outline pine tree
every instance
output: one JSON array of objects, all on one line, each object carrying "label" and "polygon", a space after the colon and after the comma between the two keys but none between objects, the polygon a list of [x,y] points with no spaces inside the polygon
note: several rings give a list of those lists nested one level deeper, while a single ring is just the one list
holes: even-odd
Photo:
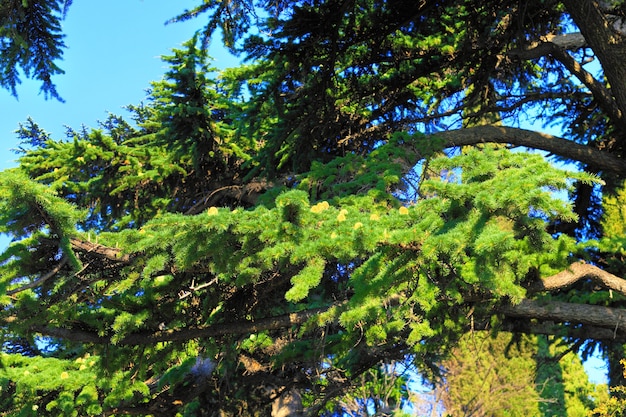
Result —
[{"label": "pine tree", "polygon": [[[231,46],[244,52],[251,61],[240,68],[214,74],[197,37],[163,59],[171,66],[162,80],[153,83],[150,101],[130,107],[130,120],[112,114],[99,129],[75,131],[69,140],[52,138],[31,122],[19,132],[24,141],[19,167],[0,174],[0,230],[14,239],[0,258],[0,319],[5,350],[0,388],[12,396],[1,404],[8,415],[254,415],[341,412],[340,400],[378,401],[386,364],[404,360],[426,378],[435,379],[440,366],[471,328],[547,335],[587,349],[600,342],[617,351],[626,340],[620,310],[625,292],[619,264],[621,238],[597,227],[603,203],[597,193],[618,191],[624,174],[623,149],[626,79],[619,57],[626,45],[608,26],[619,21],[621,6],[608,10],[581,1],[551,2],[460,2],[328,1],[298,4],[278,1],[256,16],[249,1],[209,2],[189,13],[209,12],[208,32],[221,25]],[[526,105],[550,104],[551,114],[537,119],[562,126],[567,137],[559,138],[510,126]],[[489,142],[541,149],[580,164],[580,171],[562,171],[541,154],[512,151],[508,146],[475,146]],[[400,377],[385,405],[398,406],[411,394]],[[604,78],[595,78],[580,65],[592,51],[604,69]],[[498,125],[463,124],[463,120],[490,120],[497,113]],[[563,36],[570,20],[581,29],[581,36]],[[488,102],[477,99],[487,90]],[[369,391],[354,389],[372,383]],[[597,192],[585,195],[584,185]]]}]

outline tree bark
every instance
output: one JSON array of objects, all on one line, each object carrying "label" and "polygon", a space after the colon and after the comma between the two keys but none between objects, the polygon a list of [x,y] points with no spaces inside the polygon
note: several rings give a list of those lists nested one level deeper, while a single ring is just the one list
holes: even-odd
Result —
[{"label": "tree bark", "polygon": [[285,389],[272,403],[271,417],[301,417],[303,414],[303,406],[301,397],[298,391],[294,389]]},{"label": "tree bark", "polygon": [[518,304],[505,306],[498,310],[507,316],[528,319],[532,319],[544,321],[553,321],[565,323],[577,323],[605,329],[613,329],[614,335],[616,339],[619,333],[621,337],[626,331],[626,310],[619,308],[614,308],[585,304],[581,304],[553,301],[540,301],[525,299]]},{"label": "tree bark", "polygon": [[589,279],[603,286],[608,289],[621,293],[622,295],[626,295],[626,280],[603,270],[595,266],[581,261],[572,264],[566,269],[552,276],[543,279],[532,284],[528,289],[528,293],[547,291],[552,291],[564,289],[583,279]]},{"label": "tree bark", "polygon": [[442,148],[473,145],[484,143],[492,143],[509,144],[542,150],[576,161],[584,163],[595,169],[614,172],[622,174],[626,173],[626,161],[613,154],[583,145],[578,144],[566,139],[548,134],[517,128],[501,126],[478,126],[469,128],[439,132],[430,136],[444,141]]},{"label": "tree bark", "polygon": [[[263,318],[252,321],[243,321],[210,325],[203,327],[193,327],[173,330],[168,330],[153,332],[139,332],[130,334],[122,338],[117,344],[122,345],[148,345],[160,342],[183,341],[208,337],[218,337],[231,334],[238,334],[256,333],[266,330],[274,330],[287,328],[305,323],[309,319],[323,312],[327,311],[329,307],[301,311],[283,315]],[[44,325],[31,326],[32,331],[44,335],[87,343],[110,344],[112,339],[108,336],[101,336],[94,332],[84,330],[55,327]],[[4,323],[10,323],[16,320],[12,317],[3,318]]]},{"label": "tree bark", "polygon": [[564,0],[564,5],[602,65],[604,73],[611,88],[611,92],[620,111],[619,120],[614,120],[623,130],[626,126],[624,116],[626,112],[626,64],[626,37],[615,27],[614,23],[601,7],[600,2],[593,0]]},{"label": "tree bark", "polygon": [[108,260],[125,264],[129,263],[131,261],[131,257],[127,254],[123,254],[121,249],[108,247],[103,245],[86,241],[76,238],[70,238],[70,242],[73,249],[85,252]]}]

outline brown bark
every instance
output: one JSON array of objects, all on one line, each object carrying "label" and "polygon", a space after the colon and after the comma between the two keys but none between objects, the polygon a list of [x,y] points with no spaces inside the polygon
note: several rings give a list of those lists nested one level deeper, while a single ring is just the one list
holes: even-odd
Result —
[{"label": "brown bark", "polygon": [[528,289],[529,292],[552,291],[566,288],[583,279],[588,279],[609,289],[620,293],[626,296],[626,280],[605,271],[593,265],[582,262],[577,262],[572,264],[566,269],[554,275],[532,284]]},{"label": "brown bark", "polygon": [[246,206],[252,206],[256,204],[259,196],[276,185],[274,183],[261,178],[260,180],[255,180],[243,185],[227,185],[219,187],[209,193],[197,203],[186,211],[185,214],[192,215],[197,214],[209,207],[219,205],[219,201],[224,198],[229,198],[237,200]]},{"label": "brown bark", "polygon": [[[565,327],[561,322],[547,321],[541,322],[523,317],[509,316],[497,327],[501,331],[507,331],[513,333],[519,333],[539,335],[560,336],[567,336],[574,339],[589,340],[616,341],[626,342],[626,333],[618,329],[617,333],[614,329],[594,327],[587,325],[578,325],[575,327]],[[491,328],[491,321],[484,321],[481,326],[476,326],[472,329],[467,330],[487,330]]]},{"label": "brown bark", "polygon": [[517,128],[501,126],[478,126],[474,127],[435,133],[431,136],[444,141],[443,147],[450,147],[474,145],[485,143],[494,143],[509,144],[542,150],[576,161],[582,162],[596,169],[616,172],[622,174],[626,173],[626,161],[610,153],[575,143],[569,140],[548,134]]},{"label": "brown bark", "polygon": [[300,417],[303,413],[303,406],[301,397],[298,391],[294,389],[285,389],[272,403],[271,417]]},{"label": "brown bark", "polygon": [[610,18],[602,9],[599,2],[594,0],[564,0],[565,7],[599,60],[602,66],[616,104],[620,110],[619,125],[624,128],[624,116],[626,112],[626,65],[626,38],[614,25]]},{"label": "brown bark", "polygon": [[75,238],[71,238],[70,241],[71,245],[74,250],[82,251],[109,260],[125,264],[130,262],[131,258],[128,254],[123,254],[121,249],[109,247]]},{"label": "brown bark", "polygon": [[6,291],[7,295],[11,296],[28,289],[35,288],[42,284],[55,275],[68,263],[68,259],[64,256],[59,263],[52,270],[33,281],[18,288]]},{"label": "brown bark", "polygon": [[613,330],[615,339],[620,333],[620,339],[626,331],[626,310],[601,306],[561,302],[557,301],[540,301],[525,299],[518,304],[506,306],[499,309],[500,312],[507,316],[532,320],[549,321],[553,321],[563,323],[573,323],[587,325],[603,329]]}]

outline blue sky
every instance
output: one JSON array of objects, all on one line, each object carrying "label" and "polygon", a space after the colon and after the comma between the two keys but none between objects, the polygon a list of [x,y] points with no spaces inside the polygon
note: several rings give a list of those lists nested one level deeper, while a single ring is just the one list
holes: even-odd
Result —
[{"label": "blue sky", "polygon": [[[126,115],[123,106],[130,104],[138,104],[145,99],[150,82],[161,79],[167,67],[159,57],[170,54],[171,48],[177,48],[205,23],[205,17],[165,26],[164,22],[196,4],[200,0],[122,0],[96,1],[78,0],[73,3],[63,24],[66,47],[63,60],[59,64],[66,74],[57,76],[54,80],[60,95],[65,99],[65,103],[46,99],[39,93],[40,83],[25,79],[18,89],[19,99],[15,99],[7,90],[0,90],[0,106],[2,113],[0,120],[0,170],[15,166],[16,155],[10,150],[19,145],[14,132],[29,116],[56,139],[64,139],[66,125],[78,130],[81,126],[96,127],[98,120],[105,120],[108,113]],[[214,66],[221,68],[236,65],[238,61],[219,47],[219,39],[215,39],[209,51],[214,58]],[[586,367],[595,382],[604,380],[603,362],[596,359],[587,362]],[[7,244],[6,239],[0,239],[0,247]]]},{"label": "blue sky", "polygon": [[[0,170],[14,165],[15,154],[9,151],[17,146],[18,142],[14,133],[20,122],[26,121],[29,116],[56,139],[64,138],[66,125],[77,129],[84,125],[88,127],[97,127],[97,121],[106,119],[108,112],[126,115],[122,107],[129,104],[139,104],[146,96],[145,90],[151,81],[161,80],[167,66],[160,60],[160,56],[170,54],[171,50],[191,38],[194,32],[202,27],[206,20],[203,16],[183,23],[163,24],[169,19],[199,3],[199,0],[127,0],[87,1],[80,0],[73,2],[63,23],[64,40],[67,48],[59,65],[66,73],[53,79],[61,96],[65,99],[65,103],[46,99],[39,92],[40,86],[38,82],[24,79],[18,90],[17,101],[7,90],[0,90],[0,106],[2,113],[0,120]],[[215,58],[214,67],[235,66],[238,60],[218,48],[220,39],[216,39],[209,52]]]}]

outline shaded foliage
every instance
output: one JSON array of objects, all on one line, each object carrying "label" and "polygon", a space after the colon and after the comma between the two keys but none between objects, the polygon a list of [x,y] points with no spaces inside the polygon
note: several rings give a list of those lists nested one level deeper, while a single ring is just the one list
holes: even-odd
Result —
[{"label": "shaded foliage", "polygon": [[72,2],[71,0],[37,0],[33,1],[7,0],[0,5],[0,86],[10,91],[12,95],[17,96],[17,85],[21,83],[20,76],[20,69],[26,77],[35,79],[41,82],[41,90],[47,98],[51,97],[62,101],[52,80],[54,75],[65,73],[56,63],[61,59],[65,45],[63,41],[61,22]]}]

